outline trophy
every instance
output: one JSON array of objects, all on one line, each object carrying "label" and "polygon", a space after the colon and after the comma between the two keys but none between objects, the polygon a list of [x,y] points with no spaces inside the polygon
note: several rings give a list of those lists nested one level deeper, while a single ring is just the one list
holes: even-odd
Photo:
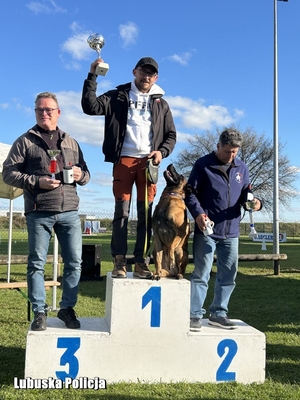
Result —
[{"label": "trophy", "polygon": [[56,156],[60,154],[62,152],[59,150],[47,150],[47,151],[51,158],[49,166],[49,171],[51,174],[51,178],[55,180],[55,175],[57,167],[57,161]]},{"label": "trophy", "polygon": [[247,195],[247,201],[245,204],[245,206],[249,213],[250,219],[250,230],[249,237],[253,239],[257,238],[258,236],[258,235],[255,228],[253,214],[253,210],[255,207],[254,197],[252,193],[250,191]]},{"label": "trophy", "polygon": [[[101,49],[102,49],[105,43],[104,38],[103,36],[97,33],[96,34],[90,35],[87,40],[88,44],[89,44],[90,48],[96,51],[98,55],[98,58],[100,58]],[[99,75],[105,76],[109,69],[109,65],[106,63],[101,63],[97,65],[96,70],[96,74]]]}]

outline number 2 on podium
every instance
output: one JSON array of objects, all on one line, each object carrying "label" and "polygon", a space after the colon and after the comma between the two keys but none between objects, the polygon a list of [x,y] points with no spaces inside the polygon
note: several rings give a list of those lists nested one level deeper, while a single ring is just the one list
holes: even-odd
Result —
[{"label": "number 2 on podium", "polygon": [[227,370],[236,354],[238,349],[237,343],[234,340],[230,339],[224,339],[218,344],[217,351],[219,357],[223,357],[225,353],[225,350],[228,349],[228,351],[225,357],[217,371],[216,376],[216,380],[219,381],[235,381],[236,377],[236,373],[234,372],[228,372]]},{"label": "number 2 on podium", "polygon": [[[228,369],[231,363],[237,352],[238,348],[237,344],[234,340],[230,339],[225,339],[218,344],[217,351],[219,357],[222,358],[227,350],[228,350],[226,355],[218,369],[216,373],[216,381],[235,381],[236,377],[236,372],[229,372]],[[161,311],[161,287],[152,287],[142,296],[142,310],[151,302],[150,327],[160,327]]]}]

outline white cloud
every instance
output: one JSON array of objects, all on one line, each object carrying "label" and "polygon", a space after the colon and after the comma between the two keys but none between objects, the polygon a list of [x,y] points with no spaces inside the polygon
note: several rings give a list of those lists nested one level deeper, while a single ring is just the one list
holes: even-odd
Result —
[{"label": "white cloud", "polygon": [[61,46],[61,50],[71,55],[72,58],[76,60],[82,60],[87,59],[90,57],[91,51],[92,51],[88,45],[87,40],[87,39],[91,33],[89,32],[75,32],[73,36],[69,37]]},{"label": "white cloud", "polygon": [[179,143],[188,143],[188,139],[193,137],[194,136],[188,133],[184,133],[180,131],[177,130],[177,138],[176,142]]},{"label": "white cloud", "polygon": [[103,141],[104,125],[104,117],[98,116],[89,116],[83,113],[81,106],[81,93],[69,91],[70,92],[58,92],[56,93],[59,103],[61,111],[61,114],[59,122],[59,126],[77,140],[78,142],[91,144],[92,145],[101,146]]},{"label": "white cloud", "polygon": [[[93,50],[89,46],[87,42],[88,37],[93,33],[90,31],[84,31],[79,24],[75,20],[70,26],[72,34],[68,39],[61,44],[61,55],[60,57],[63,63],[65,68],[69,70],[77,70],[81,69],[80,61],[88,59],[93,59],[92,57],[96,58],[96,54],[94,51],[94,56],[91,56]],[[71,56],[71,60],[63,58],[65,53]]]},{"label": "white cloud", "polygon": [[56,5],[55,1],[51,0],[47,1],[41,1],[43,2],[36,1],[32,1],[26,5],[29,10],[36,14],[46,14],[63,13],[67,12],[67,9],[65,9]]},{"label": "white cloud", "polygon": [[[202,99],[197,101],[179,96],[166,98],[171,108],[177,130],[177,143],[185,143],[190,136],[196,131],[211,129],[216,126],[227,126],[236,122],[235,115],[231,115],[228,109],[222,106],[216,105],[205,106]],[[104,116],[90,116],[83,113],[81,106],[81,93],[72,91],[62,91],[56,93],[61,110],[59,125],[62,129],[72,135],[79,142],[101,147],[103,142],[104,134]],[[110,81],[104,81],[99,84],[97,92],[100,94],[111,88]],[[19,103],[18,107],[22,107]]]},{"label": "white cloud", "polygon": [[32,108],[30,107],[26,107],[21,104],[17,104],[16,107],[19,110],[21,110],[25,113],[29,115],[32,113]]},{"label": "white cloud", "polygon": [[69,61],[71,62],[66,62],[62,61],[64,62],[64,67],[68,70],[72,70],[72,71],[76,70],[80,70],[81,68],[81,64],[73,60]]},{"label": "white cloud", "polygon": [[112,173],[98,172],[96,172],[93,176],[93,183],[97,184],[101,186],[107,186],[111,187],[112,185]]},{"label": "white cloud", "polygon": [[[205,99],[194,100],[186,97],[176,96],[166,96],[165,98],[169,103],[174,119],[177,130],[177,143],[185,143],[190,135],[201,130],[209,130],[218,127],[228,126],[237,122],[244,115],[243,111],[236,109],[231,112],[226,107],[219,105],[205,105]],[[56,92],[61,110],[59,125],[64,130],[72,135],[79,142],[101,147],[103,142],[104,134],[104,116],[89,116],[84,114],[81,107],[81,92],[67,91]],[[33,107],[25,107],[20,99],[14,98],[12,102],[14,108],[19,110],[27,114],[33,114]],[[98,83],[97,93],[100,94],[108,90],[112,89],[113,85],[109,80],[104,80]],[[0,104],[0,109],[5,109],[10,107],[8,103]]]},{"label": "white cloud", "polygon": [[125,47],[135,44],[137,40],[139,32],[139,30],[136,24],[132,22],[128,22],[127,24],[121,24],[119,27],[119,33],[123,43],[124,48]]},{"label": "white cloud", "polygon": [[13,106],[18,110],[20,110],[26,114],[30,115],[31,114],[33,110],[32,107],[28,107],[23,105],[21,100],[17,98],[13,98]]},{"label": "white cloud", "polygon": [[179,96],[171,97],[165,97],[171,108],[173,116],[181,122],[179,123],[186,128],[194,130],[206,130],[211,129],[215,126],[227,126],[232,124],[243,115],[243,111],[234,110],[234,115],[231,115],[227,108],[219,105],[213,105],[205,106],[203,98],[196,101],[191,99]]},{"label": "white cloud", "polygon": [[240,118],[244,117],[244,112],[243,110],[235,109],[234,110],[234,114],[236,119],[240,119]]},{"label": "white cloud", "polygon": [[178,63],[183,66],[187,66],[191,58],[192,58],[193,52],[190,51],[179,54],[175,54],[171,56],[168,57],[168,59],[177,63]]}]

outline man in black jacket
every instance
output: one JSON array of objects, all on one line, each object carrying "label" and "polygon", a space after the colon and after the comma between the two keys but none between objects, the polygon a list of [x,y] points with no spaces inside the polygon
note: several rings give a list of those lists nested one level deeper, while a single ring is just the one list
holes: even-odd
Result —
[{"label": "man in black jacket", "polygon": [[[164,91],[155,83],[158,78],[158,64],[152,57],[145,57],[140,59],[133,70],[134,78],[132,82],[124,84],[97,97],[96,66],[104,60],[98,58],[92,64],[87,78],[84,82],[82,97],[82,107],[85,114],[92,115],[105,115],[105,127],[103,147],[106,162],[113,162],[113,191],[115,199],[115,206],[111,250],[114,261],[112,277],[117,278],[126,278],[127,228],[133,184],[137,187],[137,236],[134,251],[135,261],[134,276],[141,278],[151,278],[152,274],[148,267],[148,260],[147,253],[150,245],[152,205],[156,192],[156,185],[146,178],[146,164],[149,159],[153,159],[153,164],[158,164],[173,151],[176,140],[176,132],[172,115],[168,103],[162,98]],[[148,199],[145,203],[146,184]]]},{"label": "man in black jacket", "polygon": [[[62,257],[64,262],[63,283],[63,291],[58,316],[65,324],[69,328],[73,329],[80,328],[80,322],[76,317],[73,307],[76,305],[81,272],[82,242],[81,222],[78,213],[79,199],[76,186],[88,183],[90,175],[81,150],[77,142],[57,126],[58,119],[61,113],[56,96],[48,91],[38,94],[35,103],[36,125],[18,138],[13,144],[7,158],[3,164],[3,179],[5,183],[23,189],[26,221],[27,225],[29,250],[27,271],[28,293],[34,313],[34,319],[31,325],[31,330],[40,331],[47,329],[47,310],[45,302],[46,298],[44,283],[44,266],[53,229],[56,234],[61,247]],[[72,178],[66,182],[63,173],[64,169],[71,173]]]}]

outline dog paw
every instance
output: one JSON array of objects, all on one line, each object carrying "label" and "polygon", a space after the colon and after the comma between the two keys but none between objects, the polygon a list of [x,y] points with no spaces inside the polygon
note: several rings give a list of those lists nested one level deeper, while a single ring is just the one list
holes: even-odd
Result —
[{"label": "dog paw", "polygon": [[176,278],[176,279],[181,280],[179,279],[183,279],[183,275],[182,274],[178,274]]},{"label": "dog paw", "polygon": [[151,279],[158,281],[162,278],[161,277],[160,275],[153,275],[153,278]]}]

